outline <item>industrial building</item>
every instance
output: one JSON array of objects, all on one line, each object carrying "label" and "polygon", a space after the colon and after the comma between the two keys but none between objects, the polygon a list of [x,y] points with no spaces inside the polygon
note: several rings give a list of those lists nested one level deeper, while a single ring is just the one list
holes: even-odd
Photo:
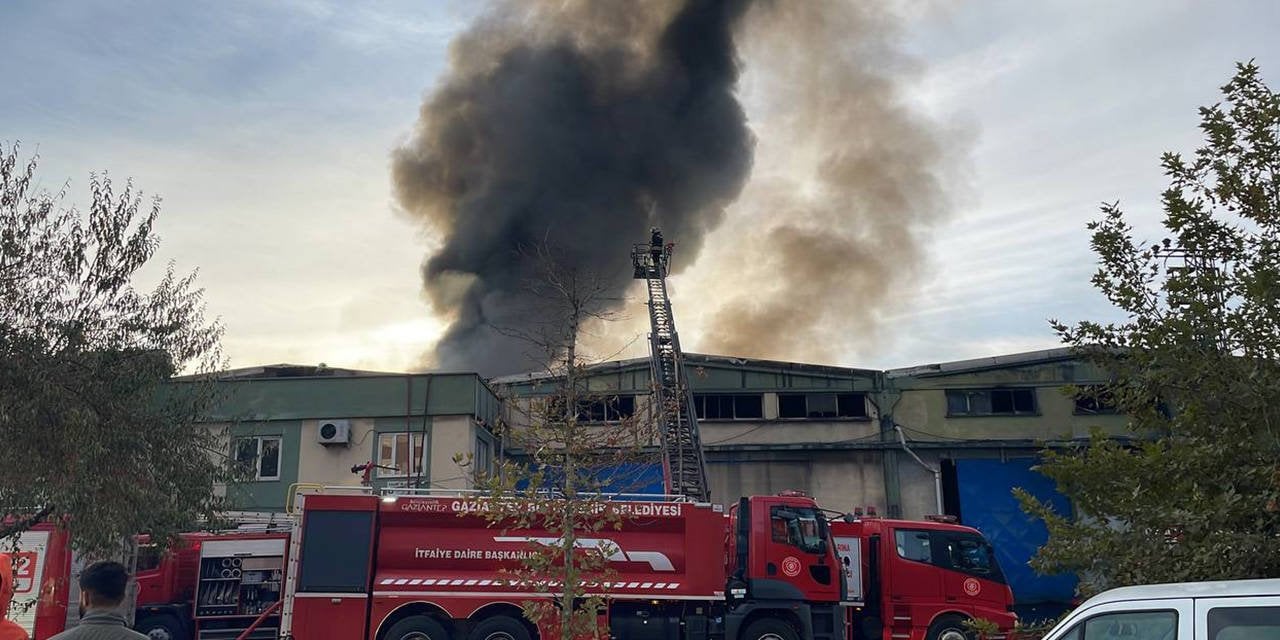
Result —
[{"label": "industrial building", "polygon": [[[1126,420],[1103,407],[1076,402],[1063,388],[1103,383],[1106,375],[1060,349],[887,370],[869,370],[685,353],[686,377],[693,392],[714,502],[728,503],[740,496],[803,488],[829,508],[845,511],[872,506],[885,516],[913,518],[943,512],[983,531],[995,546],[1020,602],[1030,605],[1069,601],[1074,583],[1070,577],[1036,577],[1025,563],[1045,537],[1043,528],[1022,514],[1010,491],[1017,486],[1070,510],[1049,481],[1032,469],[1040,450],[1083,442],[1092,428],[1124,437]],[[374,486],[468,487],[470,475],[454,458],[461,453],[482,469],[503,452],[490,427],[503,419],[516,428],[531,405],[556,385],[543,374],[526,374],[486,380],[467,373],[404,374],[278,365],[224,372],[225,400],[212,427],[226,430],[231,455],[251,468],[254,479],[225,489],[237,508],[256,511],[283,511],[294,483],[329,485],[360,482],[360,465],[373,464],[367,475]],[[604,428],[621,418],[646,412],[650,403],[649,360],[643,358],[600,363],[585,371],[586,386],[603,404],[589,415]]]}]

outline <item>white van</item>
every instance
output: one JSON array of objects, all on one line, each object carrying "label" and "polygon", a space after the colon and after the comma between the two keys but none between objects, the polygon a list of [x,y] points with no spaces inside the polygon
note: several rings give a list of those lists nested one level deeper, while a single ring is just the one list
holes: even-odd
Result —
[{"label": "white van", "polygon": [[1089,599],[1051,630],[1044,640],[1280,640],[1280,579],[1249,580],[1151,585],[1113,589]]}]

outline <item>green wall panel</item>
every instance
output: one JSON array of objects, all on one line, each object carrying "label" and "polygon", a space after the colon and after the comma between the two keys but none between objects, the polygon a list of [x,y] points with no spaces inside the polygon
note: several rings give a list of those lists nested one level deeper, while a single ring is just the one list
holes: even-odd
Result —
[{"label": "green wall panel", "polygon": [[263,510],[283,511],[289,486],[297,481],[299,458],[301,423],[296,421],[275,421],[271,422],[238,423],[230,427],[233,448],[236,438],[256,436],[281,436],[280,467],[280,480],[248,481],[227,486],[227,495],[232,504],[233,509],[251,511]]}]

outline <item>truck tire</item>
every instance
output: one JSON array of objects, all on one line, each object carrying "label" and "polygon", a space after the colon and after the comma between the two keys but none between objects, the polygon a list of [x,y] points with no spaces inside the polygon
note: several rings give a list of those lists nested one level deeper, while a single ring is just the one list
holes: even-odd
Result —
[{"label": "truck tire", "polygon": [[531,635],[527,627],[517,619],[503,615],[497,615],[479,622],[472,630],[469,635],[469,640],[531,640]]},{"label": "truck tire", "polygon": [[437,622],[430,617],[418,615],[406,618],[394,624],[383,637],[383,640],[450,640],[448,632]]},{"label": "truck tire", "polygon": [[153,640],[187,640],[187,635],[180,622],[171,615],[149,615],[138,620],[134,626],[135,630]]},{"label": "truck tire", "polygon": [[752,622],[743,633],[739,636],[740,640],[798,640],[798,635],[793,627],[786,622],[777,618],[765,617]]},{"label": "truck tire", "polygon": [[926,635],[926,640],[972,640],[974,634],[964,625],[966,618],[956,615],[945,615],[940,617],[931,624]]}]

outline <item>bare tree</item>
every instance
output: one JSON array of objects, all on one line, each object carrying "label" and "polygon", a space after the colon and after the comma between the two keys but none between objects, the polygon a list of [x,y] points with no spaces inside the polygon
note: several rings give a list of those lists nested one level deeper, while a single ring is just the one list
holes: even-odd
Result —
[{"label": "bare tree", "polygon": [[545,243],[533,251],[538,270],[527,286],[541,302],[521,331],[500,329],[525,341],[544,364],[530,398],[507,404],[516,408],[496,429],[511,455],[499,460],[490,472],[477,475],[477,485],[488,490],[489,508],[481,512],[491,526],[509,530],[545,531],[548,535],[536,536],[518,564],[507,569],[511,582],[532,596],[521,604],[526,617],[541,629],[558,635],[561,640],[600,637],[600,615],[607,607],[610,559],[618,552],[597,535],[624,526],[624,510],[618,508],[614,493],[628,491],[636,485],[635,470],[657,462],[652,423],[635,398],[590,388],[591,360],[578,345],[586,322],[611,320],[616,301],[608,296],[613,287],[597,275],[565,267]]}]

